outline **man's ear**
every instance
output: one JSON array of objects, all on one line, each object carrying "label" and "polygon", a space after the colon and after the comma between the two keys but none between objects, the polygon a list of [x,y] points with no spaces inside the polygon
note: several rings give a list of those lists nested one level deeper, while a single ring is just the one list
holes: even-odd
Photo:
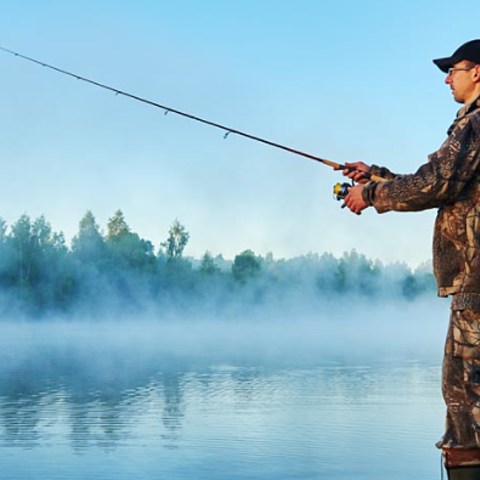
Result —
[{"label": "man's ear", "polygon": [[480,82],[480,64],[478,64],[474,66],[474,71],[473,78],[476,82]]}]

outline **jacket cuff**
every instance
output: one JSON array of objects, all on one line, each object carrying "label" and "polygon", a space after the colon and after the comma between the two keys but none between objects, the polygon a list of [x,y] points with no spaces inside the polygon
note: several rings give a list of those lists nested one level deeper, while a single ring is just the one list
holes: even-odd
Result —
[{"label": "jacket cuff", "polygon": [[364,187],[362,191],[362,195],[363,199],[369,206],[373,206],[374,197],[375,195],[375,191],[377,186],[377,182],[368,182],[368,183],[364,185]]}]

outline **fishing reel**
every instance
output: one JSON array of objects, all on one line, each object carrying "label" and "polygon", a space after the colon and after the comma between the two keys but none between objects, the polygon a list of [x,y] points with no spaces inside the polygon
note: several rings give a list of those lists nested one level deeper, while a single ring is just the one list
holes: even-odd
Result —
[{"label": "fishing reel", "polygon": [[355,186],[353,180],[351,184],[346,182],[342,183],[339,182],[334,185],[333,190],[334,197],[337,201],[341,201],[345,199],[345,198],[348,194],[350,187]]}]

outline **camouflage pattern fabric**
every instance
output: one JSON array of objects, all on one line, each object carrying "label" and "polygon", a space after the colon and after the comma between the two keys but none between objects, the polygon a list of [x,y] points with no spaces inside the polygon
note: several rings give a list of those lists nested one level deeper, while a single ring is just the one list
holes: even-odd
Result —
[{"label": "camouflage pattern fabric", "polygon": [[445,348],[442,376],[442,391],[447,407],[446,430],[442,440],[436,444],[438,448],[449,449],[480,449],[480,312],[472,310],[452,310],[448,333]]},{"label": "camouflage pattern fabric", "polygon": [[434,271],[438,286],[439,295],[444,296],[458,293],[480,295],[480,104],[480,97],[476,101],[460,110],[455,121],[451,127],[447,138],[438,151],[429,156],[429,161],[418,169],[416,173],[408,175],[394,175],[385,168],[373,167],[372,173],[383,175],[388,181],[382,183],[370,182],[364,187],[363,196],[367,203],[374,206],[378,213],[390,211],[418,211],[433,208],[439,208],[435,225],[433,245],[433,257]]}]

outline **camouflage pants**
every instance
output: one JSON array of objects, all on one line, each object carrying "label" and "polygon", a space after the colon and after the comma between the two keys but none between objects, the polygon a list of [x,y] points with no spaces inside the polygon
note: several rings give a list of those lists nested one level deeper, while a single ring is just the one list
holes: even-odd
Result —
[{"label": "camouflage pants", "polygon": [[437,448],[448,449],[480,449],[480,312],[475,310],[452,310],[446,343],[442,375],[442,391],[447,406],[446,431],[441,441],[437,443]]}]

